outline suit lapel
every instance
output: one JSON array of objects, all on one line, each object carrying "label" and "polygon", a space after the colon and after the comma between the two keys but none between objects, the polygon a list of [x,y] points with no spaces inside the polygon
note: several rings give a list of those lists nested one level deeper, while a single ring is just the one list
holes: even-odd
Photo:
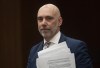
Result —
[{"label": "suit lapel", "polygon": [[59,42],[60,43],[64,41],[66,41],[66,40],[65,36],[61,33],[61,36]]},{"label": "suit lapel", "polygon": [[39,45],[38,52],[42,50],[43,50],[43,44],[44,46],[43,40]]}]

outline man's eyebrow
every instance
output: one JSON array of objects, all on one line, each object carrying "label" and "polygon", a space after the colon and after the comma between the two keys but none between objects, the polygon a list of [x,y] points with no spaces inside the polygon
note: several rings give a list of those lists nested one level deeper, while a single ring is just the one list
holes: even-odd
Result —
[{"label": "man's eyebrow", "polygon": [[45,16],[48,17],[54,17],[52,16]]},{"label": "man's eyebrow", "polygon": [[42,16],[38,16],[37,19],[42,19],[43,17]]}]

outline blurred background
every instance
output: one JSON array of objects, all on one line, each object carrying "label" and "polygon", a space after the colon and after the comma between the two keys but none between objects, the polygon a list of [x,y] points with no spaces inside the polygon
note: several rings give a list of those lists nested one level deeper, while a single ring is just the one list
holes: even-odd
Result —
[{"label": "blurred background", "polygon": [[30,50],[33,45],[31,44],[35,44],[42,40],[42,38],[39,33],[37,27],[37,23],[36,19],[38,8],[47,3],[52,3],[58,6],[61,12],[63,19],[63,24],[61,27],[61,31],[66,35],[74,38],[79,39],[87,43],[88,45],[89,55],[90,53],[92,60],[93,58],[93,64],[94,68],[98,68],[100,63],[99,48],[100,48],[99,44],[99,40],[97,36],[97,32],[99,31],[97,25],[96,16],[96,9],[94,5],[94,0],[68,0],[70,1],[64,0],[0,0],[0,68],[26,68],[27,64],[28,57],[29,53]]}]

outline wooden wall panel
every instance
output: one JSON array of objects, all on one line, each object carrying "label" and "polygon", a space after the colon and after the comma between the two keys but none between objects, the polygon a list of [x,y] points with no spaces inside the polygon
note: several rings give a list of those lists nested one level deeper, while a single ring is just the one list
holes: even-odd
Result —
[{"label": "wooden wall panel", "polygon": [[21,21],[20,10],[20,0],[0,0],[0,68],[23,68],[22,61],[22,51],[21,47],[22,49],[21,44],[21,24],[20,19]]}]

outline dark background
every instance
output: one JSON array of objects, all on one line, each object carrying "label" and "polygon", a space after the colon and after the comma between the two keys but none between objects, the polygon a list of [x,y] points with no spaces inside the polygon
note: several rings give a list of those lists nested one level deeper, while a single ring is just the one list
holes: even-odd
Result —
[{"label": "dark background", "polygon": [[0,68],[26,68],[27,64],[27,60],[28,58],[29,52],[32,46],[32,44],[35,44],[42,40],[42,38],[39,33],[37,27],[37,23],[36,18],[37,12],[39,8],[40,7],[44,4],[48,3],[52,3],[58,6],[61,12],[63,19],[63,24],[61,27],[61,31],[66,35],[70,37],[71,37],[82,40],[88,44],[89,54],[90,54],[92,59],[93,59],[93,64],[94,68],[98,68],[100,63],[99,48],[100,48],[99,44],[99,40],[97,36],[97,32],[99,32],[97,25],[96,14],[97,12],[95,7],[94,2],[93,0],[69,0],[71,1],[63,0],[26,0],[0,0]]}]

